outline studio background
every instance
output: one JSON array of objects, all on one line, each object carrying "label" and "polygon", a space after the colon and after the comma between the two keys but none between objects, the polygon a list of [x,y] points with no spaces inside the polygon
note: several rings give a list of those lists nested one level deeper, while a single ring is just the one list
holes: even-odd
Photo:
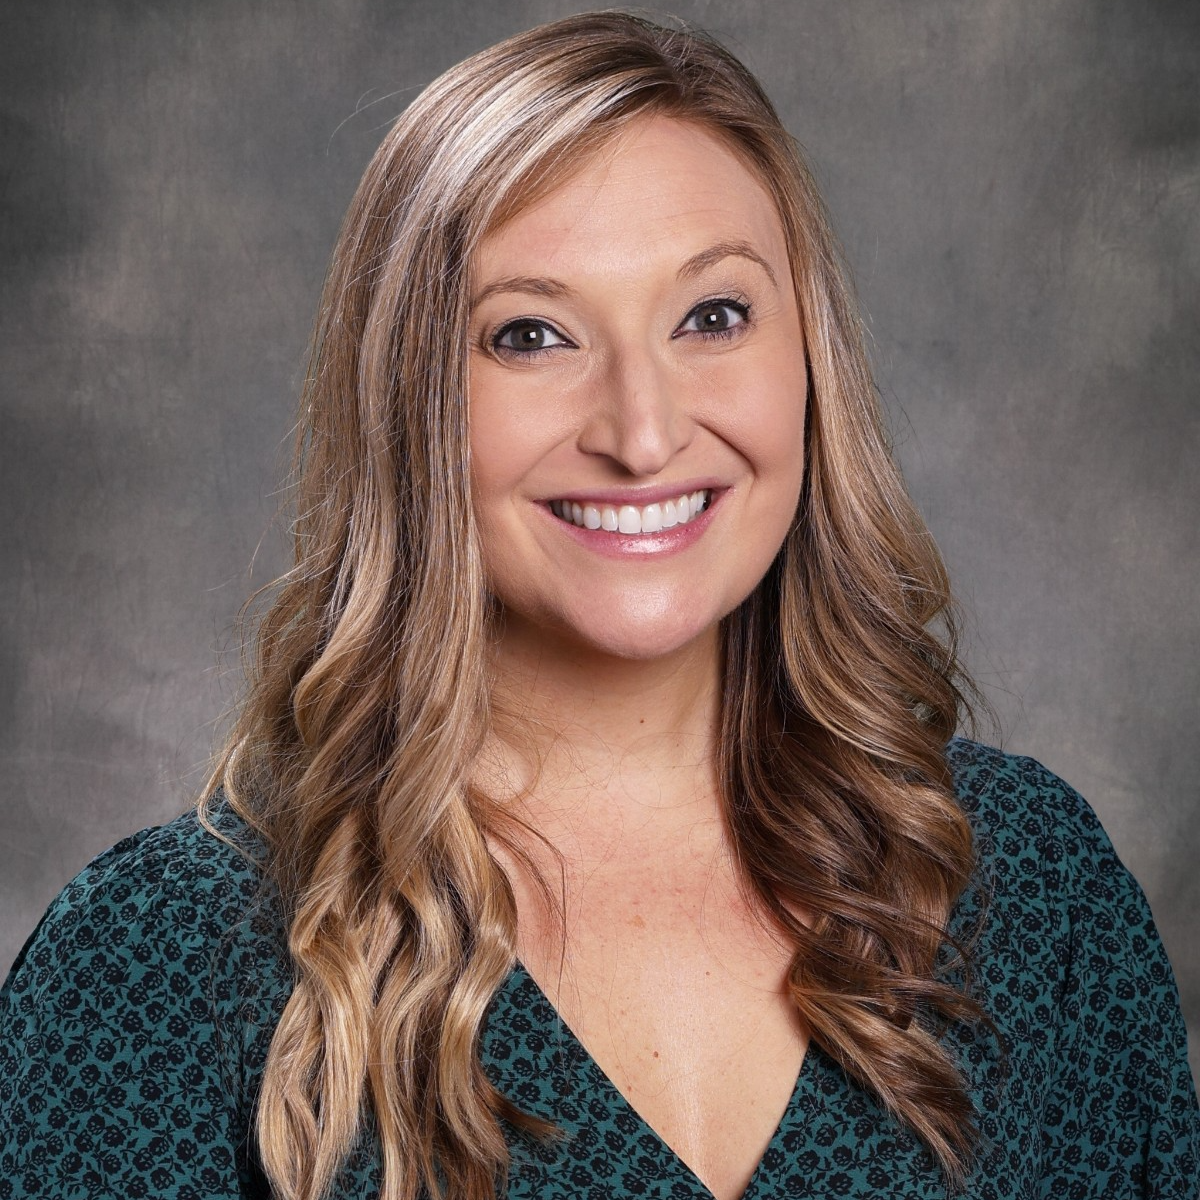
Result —
[{"label": "studio background", "polygon": [[[174,817],[193,799],[239,679],[233,622],[244,599],[285,565],[282,537],[270,531],[325,261],[359,176],[392,117],[440,70],[503,36],[591,4],[425,0],[208,0],[204,3],[9,1],[0,46],[0,600],[5,618],[0,646],[0,971],[5,970],[50,899],[88,859],[130,831]],[[942,548],[971,619],[970,662],[1002,718],[1005,748],[1037,756],[1087,796],[1148,895],[1180,982],[1196,1068],[1200,1063],[1200,442],[1200,4],[1157,0],[937,0],[680,0],[671,11],[714,31],[758,74],[813,162],[846,248],[867,317],[877,374],[909,483]]]}]

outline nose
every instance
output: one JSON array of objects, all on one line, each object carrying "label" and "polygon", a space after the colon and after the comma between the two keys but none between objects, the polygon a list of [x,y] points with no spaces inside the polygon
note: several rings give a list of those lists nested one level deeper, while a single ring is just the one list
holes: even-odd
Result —
[{"label": "nose", "polygon": [[632,476],[655,476],[691,441],[695,428],[686,403],[686,383],[648,348],[626,348],[613,356],[594,394],[592,407],[578,439],[580,451],[605,456],[617,462]]}]

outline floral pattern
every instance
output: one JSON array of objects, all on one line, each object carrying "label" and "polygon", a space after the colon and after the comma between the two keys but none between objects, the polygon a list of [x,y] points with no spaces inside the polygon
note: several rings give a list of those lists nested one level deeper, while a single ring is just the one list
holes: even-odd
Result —
[{"label": "floral pattern", "polygon": [[[252,1111],[271,1034],[293,982],[270,887],[255,867],[253,838],[226,807],[217,805],[215,821],[232,845],[211,835],[193,814],[126,839],[91,863],[54,902],[20,955],[0,996],[0,1200],[168,1197],[174,1200],[267,1200],[269,1193],[252,1149]],[[983,1136],[964,1195],[980,1200],[1200,1198],[1200,1124],[1176,986],[1144,898],[1083,799],[1037,763],[959,740],[948,749],[960,800],[976,831],[976,877],[953,914],[958,932],[976,931],[973,988],[994,1020],[998,1037],[977,1026],[953,1025],[944,1033],[969,1085]],[[542,1143],[510,1128],[509,1200],[712,1199],[707,1189],[631,1108],[563,1023],[519,963],[494,997],[480,1045],[485,1071],[519,1107],[554,1121],[564,1136]],[[948,1196],[941,1174],[923,1146],[814,1044],[801,1069],[790,1103],[746,1191],[746,1200],[788,1197],[923,1200]],[[333,1190],[333,1200],[372,1200],[379,1192],[378,1159],[369,1126]]]}]

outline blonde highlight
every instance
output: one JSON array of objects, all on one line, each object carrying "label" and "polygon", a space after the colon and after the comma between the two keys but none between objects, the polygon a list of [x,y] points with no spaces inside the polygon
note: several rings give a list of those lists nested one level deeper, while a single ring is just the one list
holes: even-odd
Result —
[{"label": "blonde highlight", "polygon": [[766,580],[724,624],[725,674],[720,759],[729,828],[750,888],[792,939],[791,995],[814,1040],[926,1141],[952,1182],[963,1178],[975,1136],[970,1101],[935,1028],[938,1021],[979,1018],[977,1006],[938,971],[950,916],[973,864],[970,829],[953,796],[943,750],[964,708],[945,571],[892,463],[841,258],[810,173],[760,87],[735,58],[705,35],[613,11],[564,19],[486,49],[436,79],[393,126],[367,170],[338,239],[314,337],[297,447],[295,562],[259,628],[250,691],[215,777],[236,809],[264,838],[287,930],[296,983],[272,1039],[256,1118],[259,1155],[280,1200],[316,1200],[327,1192],[370,1123],[382,1154],[384,1200],[413,1200],[422,1192],[474,1200],[495,1197],[508,1164],[503,1122],[547,1135],[493,1088],[479,1064],[479,1039],[490,999],[515,962],[516,914],[512,890],[486,844],[501,818],[469,782],[489,724],[489,600],[471,505],[465,362],[471,255],[488,232],[550,188],[639,116],[659,113],[700,124],[727,140],[771,191],[787,236],[808,349],[811,384],[805,486],[793,526]]}]

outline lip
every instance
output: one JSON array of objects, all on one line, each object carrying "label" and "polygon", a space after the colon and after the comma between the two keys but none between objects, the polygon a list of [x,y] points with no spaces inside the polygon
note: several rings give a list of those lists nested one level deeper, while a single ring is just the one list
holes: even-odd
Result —
[{"label": "lip", "polygon": [[584,548],[603,557],[617,560],[667,556],[682,552],[697,542],[709,527],[725,496],[730,489],[701,484],[672,490],[658,487],[636,493],[645,499],[608,499],[617,496],[630,497],[632,492],[607,491],[557,496],[553,497],[578,503],[631,504],[641,506],[676,497],[688,491],[710,490],[710,499],[707,508],[687,522],[659,532],[647,534],[625,534],[582,528],[555,516],[546,503],[539,506],[554,528]]},{"label": "lip", "polygon": [[659,503],[702,490],[712,492],[712,500],[729,487],[711,478],[680,481],[671,485],[655,485],[632,488],[604,488],[585,491],[571,491],[549,494],[542,498],[541,503],[546,506],[553,500],[563,500],[582,505],[610,505],[614,507],[629,505],[640,508],[655,503]]}]

